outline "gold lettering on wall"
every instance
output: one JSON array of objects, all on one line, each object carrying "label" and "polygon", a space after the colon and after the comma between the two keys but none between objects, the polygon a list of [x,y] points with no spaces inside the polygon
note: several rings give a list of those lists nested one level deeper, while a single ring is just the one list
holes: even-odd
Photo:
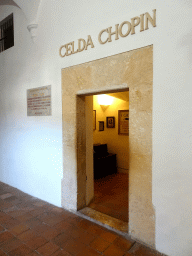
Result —
[{"label": "gold lettering on wall", "polygon": [[104,42],[101,40],[101,34],[102,36],[103,32],[107,32],[108,30],[109,29],[105,29],[103,30],[99,33],[98,40],[100,44],[104,44],[108,41],[108,37]]},{"label": "gold lettering on wall", "polygon": [[149,20],[153,27],[156,27],[156,10],[157,9],[153,10],[153,18],[150,16],[148,12],[146,13],[145,14],[145,30],[149,29],[148,24],[148,22]]},{"label": "gold lettering on wall", "polygon": [[[149,23],[154,27],[156,27],[156,9],[154,9],[153,12],[153,17],[147,12],[138,16],[131,18],[131,22],[127,21],[122,22],[120,25],[116,24],[114,28],[112,26],[105,29],[101,30],[98,36],[98,42],[101,44],[105,44],[108,42],[112,42],[112,39],[118,40],[120,35],[120,37],[126,37],[131,33],[133,36],[136,32],[136,28],[140,23],[140,32],[144,31],[149,29]],[[75,47],[75,43],[74,41],[67,44],[61,46],[59,50],[59,53],[61,57],[69,56],[76,53],[81,52],[88,49],[88,46],[91,46],[91,48],[94,48],[94,45],[92,39],[90,35],[88,35],[87,41],[83,39],[82,38],[78,39],[78,44],[77,42],[78,47]]]},{"label": "gold lettering on wall", "polygon": [[94,49],[94,46],[90,35],[89,35],[87,40],[87,44],[86,45],[85,50],[87,50],[87,48],[90,44],[92,49],[93,47]]},{"label": "gold lettering on wall", "polygon": [[[125,21],[122,23],[121,24],[119,28],[119,33],[121,37],[125,37],[128,36],[131,30],[131,23],[127,21]],[[126,33],[124,34],[123,35],[122,29],[125,24],[129,25],[128,26],[128,29]]]}]

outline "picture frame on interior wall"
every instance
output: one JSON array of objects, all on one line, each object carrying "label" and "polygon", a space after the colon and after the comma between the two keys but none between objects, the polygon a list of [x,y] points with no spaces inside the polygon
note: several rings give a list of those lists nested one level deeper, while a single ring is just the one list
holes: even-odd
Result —
[{"label": "picture frame on interior wall", "polygon": [[96,110],[93,110],[93,130],[96,130]]},{"label": "picture frame on interior wall", "polygon": [[106,122],[107,128],[115,128],[115,117],[111,116],[113,117],[106,117]]},{"label": "picture frame on interior wall", "polygon": [[99,131],[104,131],[104,121],[99,121]]},{"label": "picture frame on interior wall", "polygon": [[118,134],[121,135],[129,135],[129,110],[118,110]]}]

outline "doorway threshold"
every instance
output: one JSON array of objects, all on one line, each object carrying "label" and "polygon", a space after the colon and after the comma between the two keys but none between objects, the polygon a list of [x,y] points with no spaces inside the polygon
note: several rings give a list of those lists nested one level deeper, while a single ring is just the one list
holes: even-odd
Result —
[{"label": "doorway threshold", "polygon": [[96,223],[107,228],[120,234],[121,235],[125,236],[128,235],[128,223],[112,217],[88,207],[85,207],[77,212],[79,216],[80,216]]}]

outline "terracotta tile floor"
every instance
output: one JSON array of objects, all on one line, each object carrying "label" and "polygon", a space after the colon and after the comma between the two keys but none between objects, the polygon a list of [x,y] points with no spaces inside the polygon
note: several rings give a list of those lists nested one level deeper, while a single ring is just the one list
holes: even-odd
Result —
[{"label": "terracotta tile floor", "polygon": [[19,256],[51,255],[56,256],[95,256],[99,255],[112,256],[138,256],[156,256],[160,254],[132,240],[128,240],[94,223],[80,217],[72,213],[26,194],[12,187],[0,182],[0,256],[4,255]]},{"label": "terracotta tile floor", "polygon": [[120,220],[125,221],[123,222],[128,222],[128,175],[123,173],[117,173],[94,181],[94,201],[88,206],[93,209]]}]

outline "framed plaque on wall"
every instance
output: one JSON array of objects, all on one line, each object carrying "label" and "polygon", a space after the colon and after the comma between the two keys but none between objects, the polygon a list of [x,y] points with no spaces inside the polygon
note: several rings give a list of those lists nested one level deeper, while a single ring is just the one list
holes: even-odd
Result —
[{"label": "framed plaque on wall", "polygon": [[118,113],[118,134],[121,135],[129,135],[129,110],[119,110]]}]

